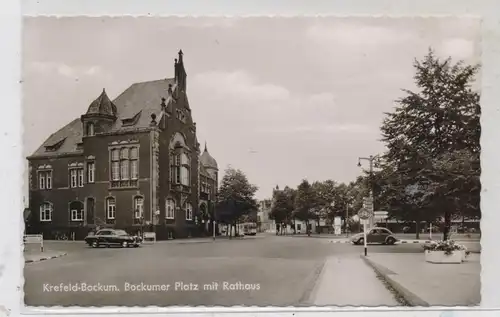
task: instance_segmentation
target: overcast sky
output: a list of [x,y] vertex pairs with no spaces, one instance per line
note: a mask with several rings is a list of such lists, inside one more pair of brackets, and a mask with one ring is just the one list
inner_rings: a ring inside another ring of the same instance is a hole
[[60,18],[39,17],[25,19],[23,34],[23,91],[25,156],[31,154],[51,133],[86,111],[89,105],[105,88],[112,99],[133,83],[169,77],[173,77],[173,61],[179,49],[183,50],[187,75],[187,89],[200,143],[207,141],[209,151],[217,160],[222,174],[228,165],[243,170],[251,182],[258,186],[257,199],[270,197],[274,186],[296,186],[304,177],[310,181],[331,179],[344,182],[354,180],[362,171],[356,166],[358,157],[383,152],[379,128],[385,112],[393,110],[395,99],[402,96],[401,88],[413,88],[413,59],[424,57],[429,47],[433,47],[439,56],[462,59],[469,63],[479,63],[480,24],[478,20],[462,18],[138,18]]

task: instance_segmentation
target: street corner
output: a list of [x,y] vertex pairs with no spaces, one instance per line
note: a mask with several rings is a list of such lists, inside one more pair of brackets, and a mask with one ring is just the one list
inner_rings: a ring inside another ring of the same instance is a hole
[[37,254],[24,254],[24,259],[25,263],[33,263],[54,259],[59,258],[67,255],[69,253],[65,252],[41,252]]

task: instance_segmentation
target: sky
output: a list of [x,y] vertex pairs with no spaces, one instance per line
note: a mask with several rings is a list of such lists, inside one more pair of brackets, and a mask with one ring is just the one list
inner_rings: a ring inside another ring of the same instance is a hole
[[132,83],[173,77],[175,59],[179,49],[183,49],[187,80],[187,91],[193,117],[197,124],[198,140],[202,146],[207,142],[209,152],[218,162],[221,177],[228,166],[241,169],[258,189],[256,199],[270,198],[275,185],[296,187],[304,178],[311,182],[330,179],[340,182],[349,182],[362,174],[357,158],[381,153],[386,149],[381,141],[380,126],[386,112],[392,111],[396,105],[395,100],[403,96],[402,89],[415,89],[413,61],[424,57],[430,47],[438,56],[475,64],[480,62],[480,21],[472,18],[303,17],[287,18],[255,17],[251,18],[111,17],[26,17],[23,28],[23,95],[24,157],[30,155],[51,134],[70,121],[85,113],[89,105],[105,88],[110,98],[115,98]]

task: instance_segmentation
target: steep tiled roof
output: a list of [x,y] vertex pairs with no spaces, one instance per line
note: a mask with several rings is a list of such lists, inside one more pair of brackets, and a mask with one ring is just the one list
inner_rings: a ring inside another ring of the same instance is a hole
[[[82,134],[82,126],[80,118],[79,118],[72,121],[68,124],[56,132],[51,135],[33,154],[33,156],[51,155],[52,154],[73,153],[77,152],[77,144],[81,142]],[[54,151],[47,150],[46,146],[47,147],[57,143],[64,138],[64,142]]]
[[100,96],[92,102],[87,111],[87,114],[97,114],[113,116],[116,115],[117,109],[116,107],[106,94],[105,90],[104,88]]
[[175,84],[175,79],[172,78],[153,81],[137,83],[132,85],[116,98],[113,102],[118,108],[118,119],[115,123],[112,130],[122,130],[124,129],[122,120],[131,119],[133,118],[141,112],[136,124],[126,128],[135,128],[148,127],[151,121],[151,114],[155,113],[158,117],[161,110],[161,98],[167,98],[167,90],[170,83],[173,87]]
[[[104,91],[97,99],[93,101],[88,111],[96,112],[94,111],[115,111],[118,118],[110,131],[125,131],[149,127],[151,120],[151,114],[155,113],[158,119],[161,111],[161,98],[167,98],[169,85],[175,86],[175,78],[166,79],[137,83],[133,84],[111,102]],[[83,130],[81,119],[77,118],[53,134],[34,152],[32,156],[48,156],[66,153],[78,153],[77,144],[81,142]],[[57,149],[47,150],[46,147],[55,144],[61,140],[64,140]]]

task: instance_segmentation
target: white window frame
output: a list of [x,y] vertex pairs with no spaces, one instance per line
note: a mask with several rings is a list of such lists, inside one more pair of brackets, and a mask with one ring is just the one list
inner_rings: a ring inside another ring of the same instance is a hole
[[190,182],[189,181],[190,177],[189,172],[189,168],[186,166],[181,166],[180,171],[181,175],[180,179],[180,183],[185,186],[190,186]]
[[165,218],[168,219],[175,219],[175,201],[172,199],[167,199],[165,205],[166,209],[165,212]]
[[77,181],[77,170],[76,168],[72,168],[69,170],[70,174],[70,188],[76,188],[78,184]]
[[87,183],[94,183],[95,181],[95,162],[93,161],[88,161],[86,167],[87,165]]
[[[79,209],[72,209],[71,212],[71,221],[82,221],[84,220],[83,213],[83,209],[77,210]],[[78,217],[79,216],[81,217]]]
[[87,124],[87,136],[94,136],[95,134],[94,127],[94,123],[90,122],[88,123]]
[[130,162],[128,159],[122,159],[120,162],[120,179],[123,180],[129,180]]
[[144,214],[144,198],[141,196],[136,196],[134,199],[134,218],[137,219],[141,219],[141,215],[142,217]]
[[53,204],[49,202],[45,202],[40,205],[40,221],[43,222],[48,222],[52,221]]
[[110,169],[111,173],[110,177],[110,181],[115,182],[122,180],[123,181],[128,181],[132,180],[135,181],[139,179],[140,168],[139,159],[139,146],[126,146],[128,147],[114,148],[110,148]]
[[52,187],[52,170],[39,170],[38,172],[37,170],[38,182],[38,189],[42,190],[51,189]]
[[120,179],[120,162],[118,161],[112,161],[111,164],[111,177],[113,181],[119,181]]
[[48,189],[52,189],[52,170],[49,170],[45,171],[45,188]]
[[79,168],[78,170],[77,168],[77,175],[78,183],[78,187],[84,187],[84,170],[83,168]]
[[191,203],[187,202],[186,205],[186,220],[191,220],[189,221],[193,220],[193,209]]
[[[113,197],[110,197],[106,198],[106,215],[107,219],[111,219],[109,220],[115,219],[116,215],[116,199]],[[111,200],[114,203],[110,204]]]

